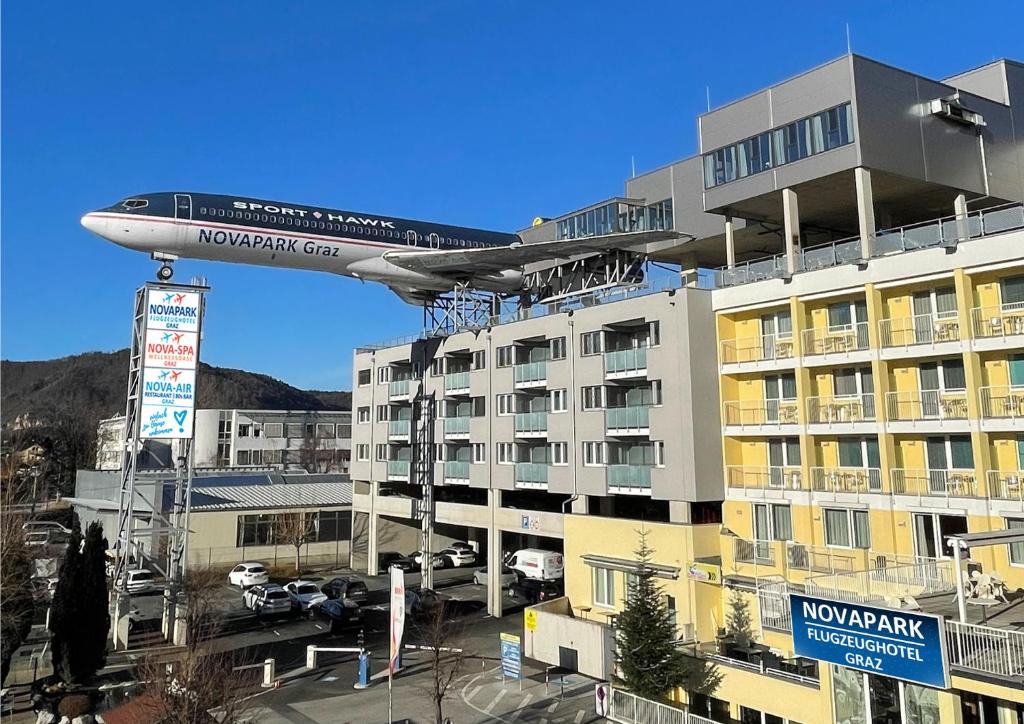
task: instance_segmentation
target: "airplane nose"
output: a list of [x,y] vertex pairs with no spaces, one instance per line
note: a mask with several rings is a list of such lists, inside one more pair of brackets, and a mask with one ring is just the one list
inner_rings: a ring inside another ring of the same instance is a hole
[[107,219],[100,216],[94,212],[90,212],[81,217],[81,223],[84,228],[98,235],[103,236],[106,230],[107,224]]

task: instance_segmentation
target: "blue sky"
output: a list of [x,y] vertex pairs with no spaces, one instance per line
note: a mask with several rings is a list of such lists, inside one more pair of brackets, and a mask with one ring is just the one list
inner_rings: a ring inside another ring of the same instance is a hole
[[[504,230],[522,229],[536,215],[555,215],[621,192],[633,156],[639,172],[692,154],[696,147],[696,115],[705,109],[705,87],[716,106],[846,52],[845,23],[850,24],[854,52],[937,78],[1004,56],[1024,59],[1024,4],[987,2],[976,14],[963,2],[791,4],[738,3],[484,2],[435,0],[431,2],[269,3],[4,3],[2,22],[2,357],[9,359],[38,359],[127,346],[132,291],[154,273],[148,258],[91,236],[78,224],[81,214],[133,193],[176,189],[227,193]],[[353,345],[416,330],[422,315],[380,287],[330,275],[183,260],[176,265],[177,280],[205,274],[212,287],[203,353],[209,363],[264,372],[305,388],[349,389]]]

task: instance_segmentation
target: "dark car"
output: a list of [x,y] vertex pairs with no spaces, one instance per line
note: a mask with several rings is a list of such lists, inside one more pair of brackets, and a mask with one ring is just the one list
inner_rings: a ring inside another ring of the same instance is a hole
[[352,599],[330,599],[322,602],[312,607],[313,615],[328,622],[332,633],[349,626],[355,626],[361,624],[363,616],[362,609]]
[[414,617],[426,616],[432,613],[439,607],[444,607],[451,601],[451,597],[445,594],[439,593],[431,589],[427,589],[411,590],[407,589],[405,593],[405,598],[406,610],[408,614]]
[[406,555],[393,560],[388,567],[394,567],[406,572],[414,572],[420,570],[420,565],[416,560],[414,555]]
[[361,605],[366,602],[368,595],[368,590],[366,584],[357,578],[349,577],[338,577],[321,586],[321,591],[330,599],[349,599]]
[[509,586],[509,595],[515,599],[521,599],[531,604],[537,603],[559,597],[563,595],[562,585],[556,581],[543,580],[526,578],[520,578]]
[[385,571],[396,561],[405,557],[404,555],[396,551],[389,551],[385,552],[378,553],[378,567],[381,571]]

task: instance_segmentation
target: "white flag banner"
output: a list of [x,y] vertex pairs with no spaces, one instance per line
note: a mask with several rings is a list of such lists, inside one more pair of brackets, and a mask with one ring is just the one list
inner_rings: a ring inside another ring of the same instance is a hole
[[405,591],[404,572],[393,566],[390,570],[390,644],[389,673],[393,674],[398,668],[398,662],[404,629],[405,617]]

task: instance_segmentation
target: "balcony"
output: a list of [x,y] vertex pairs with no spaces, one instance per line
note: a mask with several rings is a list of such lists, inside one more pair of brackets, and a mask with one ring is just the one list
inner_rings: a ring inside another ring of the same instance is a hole
[[764,335],[754,336],[723,340],[720,345],[720,364],[725,372],[739,372],[793,368],[795,364],[795,346],[792,336]]
[[891,470],[891,490],[894,495],[905,495],[926,498],[978,497],[978,489],[977,480],[973,469],[939,469],[935,470],[895,468]]
[[470,374],[467,370],[445,374],[444,379],[444,391],[446,396],[463,395],[469,394],[470,390]]
[[446,483],[453,483],[468,484],[469,478],[470,463],[467,461],[444,461],[444,479]]
[[1024,304],[1012,303],[999,306],[972,308],[971,316],[974,349],[979,351],[1004,349],[1024,346]]
[[604,354],[605,379],[622,379],[647,376],[647,347],[638,347],[624,350],[609,351]]
[[775,541],[734,539],[734,562],[770,566],[774,566],[776,562],[775,550],[777,546]]
[[470,422],[471,418],[468,416],[461,416],[459,417],[452,417],[444,418],[443,425],[443,433],[445,439],[460,439],[462,440],[469,439],[470,433]]
[[897,358],[925,353],[930,354],[960,354],[962,349],[959,317],[954,313],[950,315],[921,314],[908,317],[885,319],[879,321],[880,342],[882,349],[881,356],[886,359]]
[[410,461],[406,460],[389,460],[387,463],[387,475],[389,481],[409,481],[410,477]]
[[411,438],[411,420],[398,419],[389,421],[388,426],[388,439],[392,441],[410,442]]
[[816,493],[823,493],[835,495],[856,495],[882,492],[882,477],[880,468],[832,467],[810,467],[811,490]]
[[807,398],[807,415],[808,433],[813,434],[844,433],[854,433],[858,432],[871,433],[877,431],[875,397],[871,393],[845,396],[816,396]]
[[865,322],[854,324],[827,328],[803,330],[802,356],[805,364],[868,361],[871,357],[869,338],[869,325]]
[[651,465],[611,464],[607,466],[607,484],[609,493],[649,495],[651,490]]
[[547,411],[538,411],[534,412],[521,412],[515,414],[515,436],[529,438],[545,437],[547,434]]
[[897,433],[916,432],[968,431],[968,416],[967,393],[963,390],[947,391],[925,390],[921,391],[889,392],[886,396],[886,413],[889,431]]
[[1013,501],[1024,504],[1024,471],[988,471],[987,476],[987,487],[989,498],[998,500]]
[[1024,388],[1005,386],[986,386],[979,389],[980,408],[982,421],[982,429],[989,432],[1008,431],[1024,431]]
[[649,406],[627,406],[616,408],[608,408],[605,413],[606,434],[610,436],[618,436],[649,435]]
[[726,484],[730,490],[744,490],[748,496],[757,497],[771,497],[784,498],[786,491],[806,489],[803,483],[801,467],[797,466],[756,466],[730,465],[726,467]]
[[390,401],[408,401],[410,397],[411,383],[411,379],[401,379],[389,382],[388,391]]
[[548,463],[519,462],[515,464],[514,477],[516,488],[525,488],[546,489],[548,481]]
[[840,571],[850,571],[854,570],[857,559],[850,551],[842,552],[826,547],[811,546],[791,541],[785,541],[786,569],[819,573],[832,573]]
[[539,361],[517,364],[514,367],[514,383],[515,387],[520,389],[546,386],[546,361]]
[[798,399],[788,399],[747,400],[729,401],[724,403],[724,423],[727,434],[753,434],[757,435],[769,433],[784,434],[799,434],[799,406]]

